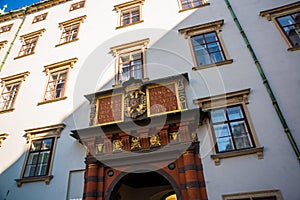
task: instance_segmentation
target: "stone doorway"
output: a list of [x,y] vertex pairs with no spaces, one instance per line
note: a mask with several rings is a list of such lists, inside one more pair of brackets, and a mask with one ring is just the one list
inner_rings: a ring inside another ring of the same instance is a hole
[[171,184],[165,177],[160,174],[156,172],[145,172],[143,173],[129,173],[123,176],[114,187],[110,195],[109,200],[166,200],[178,200],[176,193]]

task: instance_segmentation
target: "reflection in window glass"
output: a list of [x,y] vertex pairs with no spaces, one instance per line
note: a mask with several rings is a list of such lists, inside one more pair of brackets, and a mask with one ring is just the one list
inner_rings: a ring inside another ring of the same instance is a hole
[[216,142],[217,151],[222,152],[243,149],[255,147],[252,141],[251,134],[248,128],[247,121],[244,117],[243,111],[241,106],[234,106],[230,107],[221,109],[212,110],[210,113],[213,130],[215,136]]
[[292,45],[293,46],[300,46],[300,12],[292,14],[285,16],[276,18],[276,19],[279,24],[281,28],[284,32],[286,36]]

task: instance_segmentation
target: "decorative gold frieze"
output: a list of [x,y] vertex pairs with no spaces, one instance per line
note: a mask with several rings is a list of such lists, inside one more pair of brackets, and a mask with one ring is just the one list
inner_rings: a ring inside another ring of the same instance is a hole
[[154,147],[161,146],[160,139],[159,135],[157,134],[155,134],[151,136],[149,140],[150,142],[150,147]]
[[123,146],[122,141],[119,139],[115,139],[117,140],[113,140],[113,149],[114,153],[116,151],[121,151]]
[[131,150],[137,150],[141,149],[140,138],[141,137],[132,137],[131,140]]

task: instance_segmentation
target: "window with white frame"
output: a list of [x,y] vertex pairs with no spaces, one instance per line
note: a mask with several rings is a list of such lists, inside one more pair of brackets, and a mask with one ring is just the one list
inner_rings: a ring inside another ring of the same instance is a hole
[[28,70],[27,72],[22,73],[15,75],[3,78],[1,78],[2,84],[2,89],[0,103],[0,113],[3,112],[12,111],[19,91],[20,89],[21,84],[29,74]]
[[131,1],[114,6],[114,9],[118,12],[119,16],[118,28],[124,27],[130,25],[131,25],[142,22],[142,6],[144,2],[144,0],[135,0]]
[[300,50],[300,2],[296,2],[291,4],[290,4],[275,8],[274,8],[260,12],[260,16],[265,17],[268,21],[273,21],[286,42],[287,42],[289,48],[287,49],[290,51]]
[[51,174],[54,156],[57,140],[60,136],[61,133],[65,126],[63,123],[54,125],[25,130],[27,138],[28,144],[28,148],[23,168],[21,174],[20,179],[16,179],[17,185],[20,187],[23,183],[37,181],[45,181],[48,185],[53,177]]
[[116,84],[120,84],[130,79],[130,78],[141,79],[145,78],[145,52],[148,44],[150,40],[149,39],[146,39],[142,40],[110,48],[112,52],[116,58]]
[[60,23],[59,25],[62,31],[62,32],[59,43],[59,44],[55,46],[58,46],[72,42],[76,41],[80,38],[78,38],[79,29],[82,22],[83,24],[85,17],[86,19],[86,15],[73,19]]
[[192,54],[195,65],[194,70],[206,68],[206,67],[217,66],[232,63],[233,61],[231,58],[230,60],[228,54],[226,51],[220,34],[221,28],[224,22],[223,20],[218,20],[220,21],[216,21],[204,24],[186,28],[180,29],[179,32],[184,35],[189,41]]
[[181,11],[188,10],[188,9],[197,8],[205,5],[209,5],[208,1],[206,0],[179,0],[180,2]]
[[42,29],[37,31],[24,35],[21,36],[22,44],[21,48],[18,55],[15,59],[18,58],[33,54],[37,44],[37,42],[39,38],[45,30],[46,29]]
[[256,137],[255,131],[248,112],[246,104],[248,104],[248,96],[250,92],[250,89],[247,89],[238,91],[204,98],[193,101],[201,106],[201,109],[207,111],[208,115],[207,124],[211,137],[213,153],[211,157],[215,162],[216,166],[220,164],[220,159],[223,158],[252,154],[256,154],[259,159],[263,159],[263,147],[260,147],[259,143]]
[[42,102],[39,103],[39,105],[42,104],[55,101],[62,100],[66,98],[65,94],[68,76],[69,70],[71,69],[78,59],[77,58],[73,58],[71,59],[52,64],[44,67],[47,75],[48,75],[48,80],[46,86],[44,97]]

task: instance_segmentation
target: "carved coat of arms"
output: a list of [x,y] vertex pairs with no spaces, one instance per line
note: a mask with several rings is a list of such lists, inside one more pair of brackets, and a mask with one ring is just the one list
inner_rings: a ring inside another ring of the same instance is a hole
[[146,94],[140,89],[142,88],[137,88],[137,89],[129,91],[127,93],[125,97],[125,115],[134,119],[143,114],[144,114],[147,109],[146,100]]

